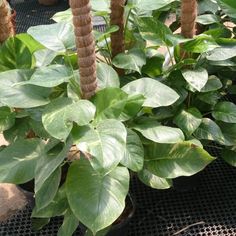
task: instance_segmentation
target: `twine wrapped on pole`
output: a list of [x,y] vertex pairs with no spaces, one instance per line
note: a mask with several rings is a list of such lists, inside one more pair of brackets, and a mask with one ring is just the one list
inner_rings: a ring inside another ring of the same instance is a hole
[[181,33],[184,37],[189,38],[193,38],[196,32],[196,20],[198,8],[197,5],[197,0],[182,0],[181,9]]
[[[126,0],[111,0],[111,4],[110,8],[111,8],[110,20],[110,24],[113,25],[117,25],[119,28],[119,30],[111,34],[111,43],[112,57],[113,59],[116,55],[125,51],[125,47],[124,30],[124,8]],[[125,72],[123,70],[116,68],[115,68],[119,75],[121,75]]]
[[8,38],[11,36],[13,36],[15,32],[14,33],[14,28],[12,23],[11,14],[11,10],[9,5],[7,1],[5,0],[0,0],[0,43],[2,43]]
[[74,29],[76,40],[76,44],[78,56],[78,61],[80,77],[80,85],[83,98],[88,99],[92,97],[95,93],[97,86],[96,65],[95,42],[92,30],[93,30],[90,0],[70,0],[70,5],[72,10],[73,18]]

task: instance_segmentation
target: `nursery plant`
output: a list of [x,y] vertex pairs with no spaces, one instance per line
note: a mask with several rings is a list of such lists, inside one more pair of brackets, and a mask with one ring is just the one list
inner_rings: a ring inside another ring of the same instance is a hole
[[[92,8],[89,0],[79,1],[70,0],[71,9],[53,16],[57,23],[32,27],[24,34],[19,34],[6,40],[0,47],[0,130],[10,145],[0,148],[0,182],[22,184],[34,179],[35,207],[31,217],[42,220],[37,222],[38,229],[48,222],[51,217],[64,216],[64,221],[57,235],[72,235],[80,223],[86,226],[89,230],[87,234],[95,235],[104,234],[122,213],[125,208],[125,200],[129,192],[130,176],[137,176],[144,184],[157,189],[166,189],[172,187],[172,180],[181,176],[191,176],[202,170],[215,159],[206,150],[216,142],[222,150],[222,156],[229,164],[236,165],[236,104],[225,100],[234,75],[236,44],[234,33],[224,26],[226,16],[232,23],[235,16],[235,6],[233,1],[209,1],[207,6],[203,0],[199,2],[199,15],[197,18],[195,5],[193,11],[183,11],[189,9],[182,5],[182,14],[190,14],[202,30],[201,35],[194,35],[192,27],[191,35],[185,35],[182,22],[182,35],[173,33],[182,20],[178,17],[169,28],[164,23],[168,15],[179,11],[181,2],[172,0],[159,1],[149,0],[143,1],[131,0],[126,3],[122,1],[92,1]],[[92,31],[91,8],[94,15],[103,17],[106,24],[106,32]],[[110,10],[117,9],[114,13],[123,18],[118,22]],[[166,49],[166,55],[160,54],[158,50],[161,46]],[[212,18],[218,18],[217,22],[212,22]],[[206,16],[210,11],[212,16]]]

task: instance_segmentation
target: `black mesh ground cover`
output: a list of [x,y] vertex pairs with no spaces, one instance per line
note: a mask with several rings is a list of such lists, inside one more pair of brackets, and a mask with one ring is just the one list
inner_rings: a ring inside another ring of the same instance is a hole
[[[231,236],[236,235],[236,169],[224,163],[223,161],[217,160],[206,168],[203,172],[198,190],[190,192],[179,192],[175,190],[154,190],[141,184],[137,179],[133,179],[131,185],[131,190],[136,202],[136,210],[135,215],[130,224],[129,236],[169,236],[173,235],[186,236],[212,236],[216,235],[225,236],[223,235]],[[61,218],[54,218],[49,225],[39,233],[32,233],[30,218],[31,208],[28,207],[5,224],[0,226],[0,236],[54,236],[62,222]],[[79,228],[74,236],[82,236],[82,232]],[[217,151],[211,151],[214,156],[218,156]]]

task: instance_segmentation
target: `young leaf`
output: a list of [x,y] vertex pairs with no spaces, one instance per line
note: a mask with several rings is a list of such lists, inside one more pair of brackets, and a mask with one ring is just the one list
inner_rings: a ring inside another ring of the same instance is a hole
[[206,84],[208,80],[208,73],[206,69],[202,68],[197,68],[199,69],[191,70],[186,70],[182,72],[182,74],[184,78],[189,84],[191,86],[195,89],[200,92],[201,90]]
[[129,187],[129,173],[126,167],[117,167],[110,172],[109,174],[103,175],[94,171],[87,160],[82,160],[76,161],[70,166],[66,182],[66,190],[69,204],[75,216],[94,233],[94,234],[110,225],[118,218],[125,208],[125,200]]
[[127,133],[126,148],[124,156],[122,159],[120,163],[133,171],[136,172],[140,171],[143,167],[144,157],[144,151],[142,143],[138,135],[133,131],[129,129],[127,129]]
[[218,102],[214,108],[214,111],[212,113],[213,117],[217,120],[219,120],[228,123],[236,123],[236,105],[234,103],[228,102]]
[[179,96],[176,92],[169,87],[154,79],[148,78],[143,78],[136,80],[129,83],[125,85],[122,89],[127,93],[133,95],[138,94],[142,94],[145,98],[145,100],[143,106],[151,107],[155,107],[168,106],[172,104],[178,100]]
[[5,183],[12,183],[19,184],[27,182],[35,177],[35,170],[37,161],[45,155],[44,150],[44,146],[43,142],[39,139],[21,139],[11,144],[0,152],[0,182]]
[[154,143],[148,146],[147,145],[145,156],[145,166],[149,171],[158,176],[164,178],[175,178],[181,176],[190,176],[195,174],[203,169],[215,159],[203,149],[191,143],[187,142],[181,142],[176,144],[160,144]]
[[169,189],[172,185],[172,181],[171,179],[167,179],[159,177],[158,176],[153,174],[148,170],[144,168],[143,170],[138,173],[138,178],[145,184],[150,187],[154,189]]
[[202,120],[202,116],[200,112],[197,108],[190,108],[186,110],[182,110],[174,119],[174,123],[181,129],[189,136],[200,126]]
[[59,98],[52,101],[45,109],[42,116],[42,121],[45,128],[49,134],[58,139],[62,140],[66,140],[71,131],[73,126],[73,122],[77,122],[76,123],[81,126],[86,125],[93,119],[95,113],[95,109],[94,105],[90,102],[86,100],[81,100],[77,102],[73,103],[73,100],[69,98]]
[[117,166],[123,157],[125,152],[127,132],[124,125],[120,121],[109,119],[107,120],[103,120],[97,123],[95,127],[91,126],[75,127],[72,133],[74,141],[80,151],[89,156],[89,159],[93,168],[99,172],[104,173],[108,173]]

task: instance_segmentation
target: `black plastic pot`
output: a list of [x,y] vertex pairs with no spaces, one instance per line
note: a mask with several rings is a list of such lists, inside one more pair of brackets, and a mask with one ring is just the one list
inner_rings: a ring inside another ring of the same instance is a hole
[[176,191],[185,192],[193,191],[197,190],[201,182],[202,173],[200,172],[196,174],[191,176],[185,177],[179,177],[175,179],[173,179],[173,186]]

